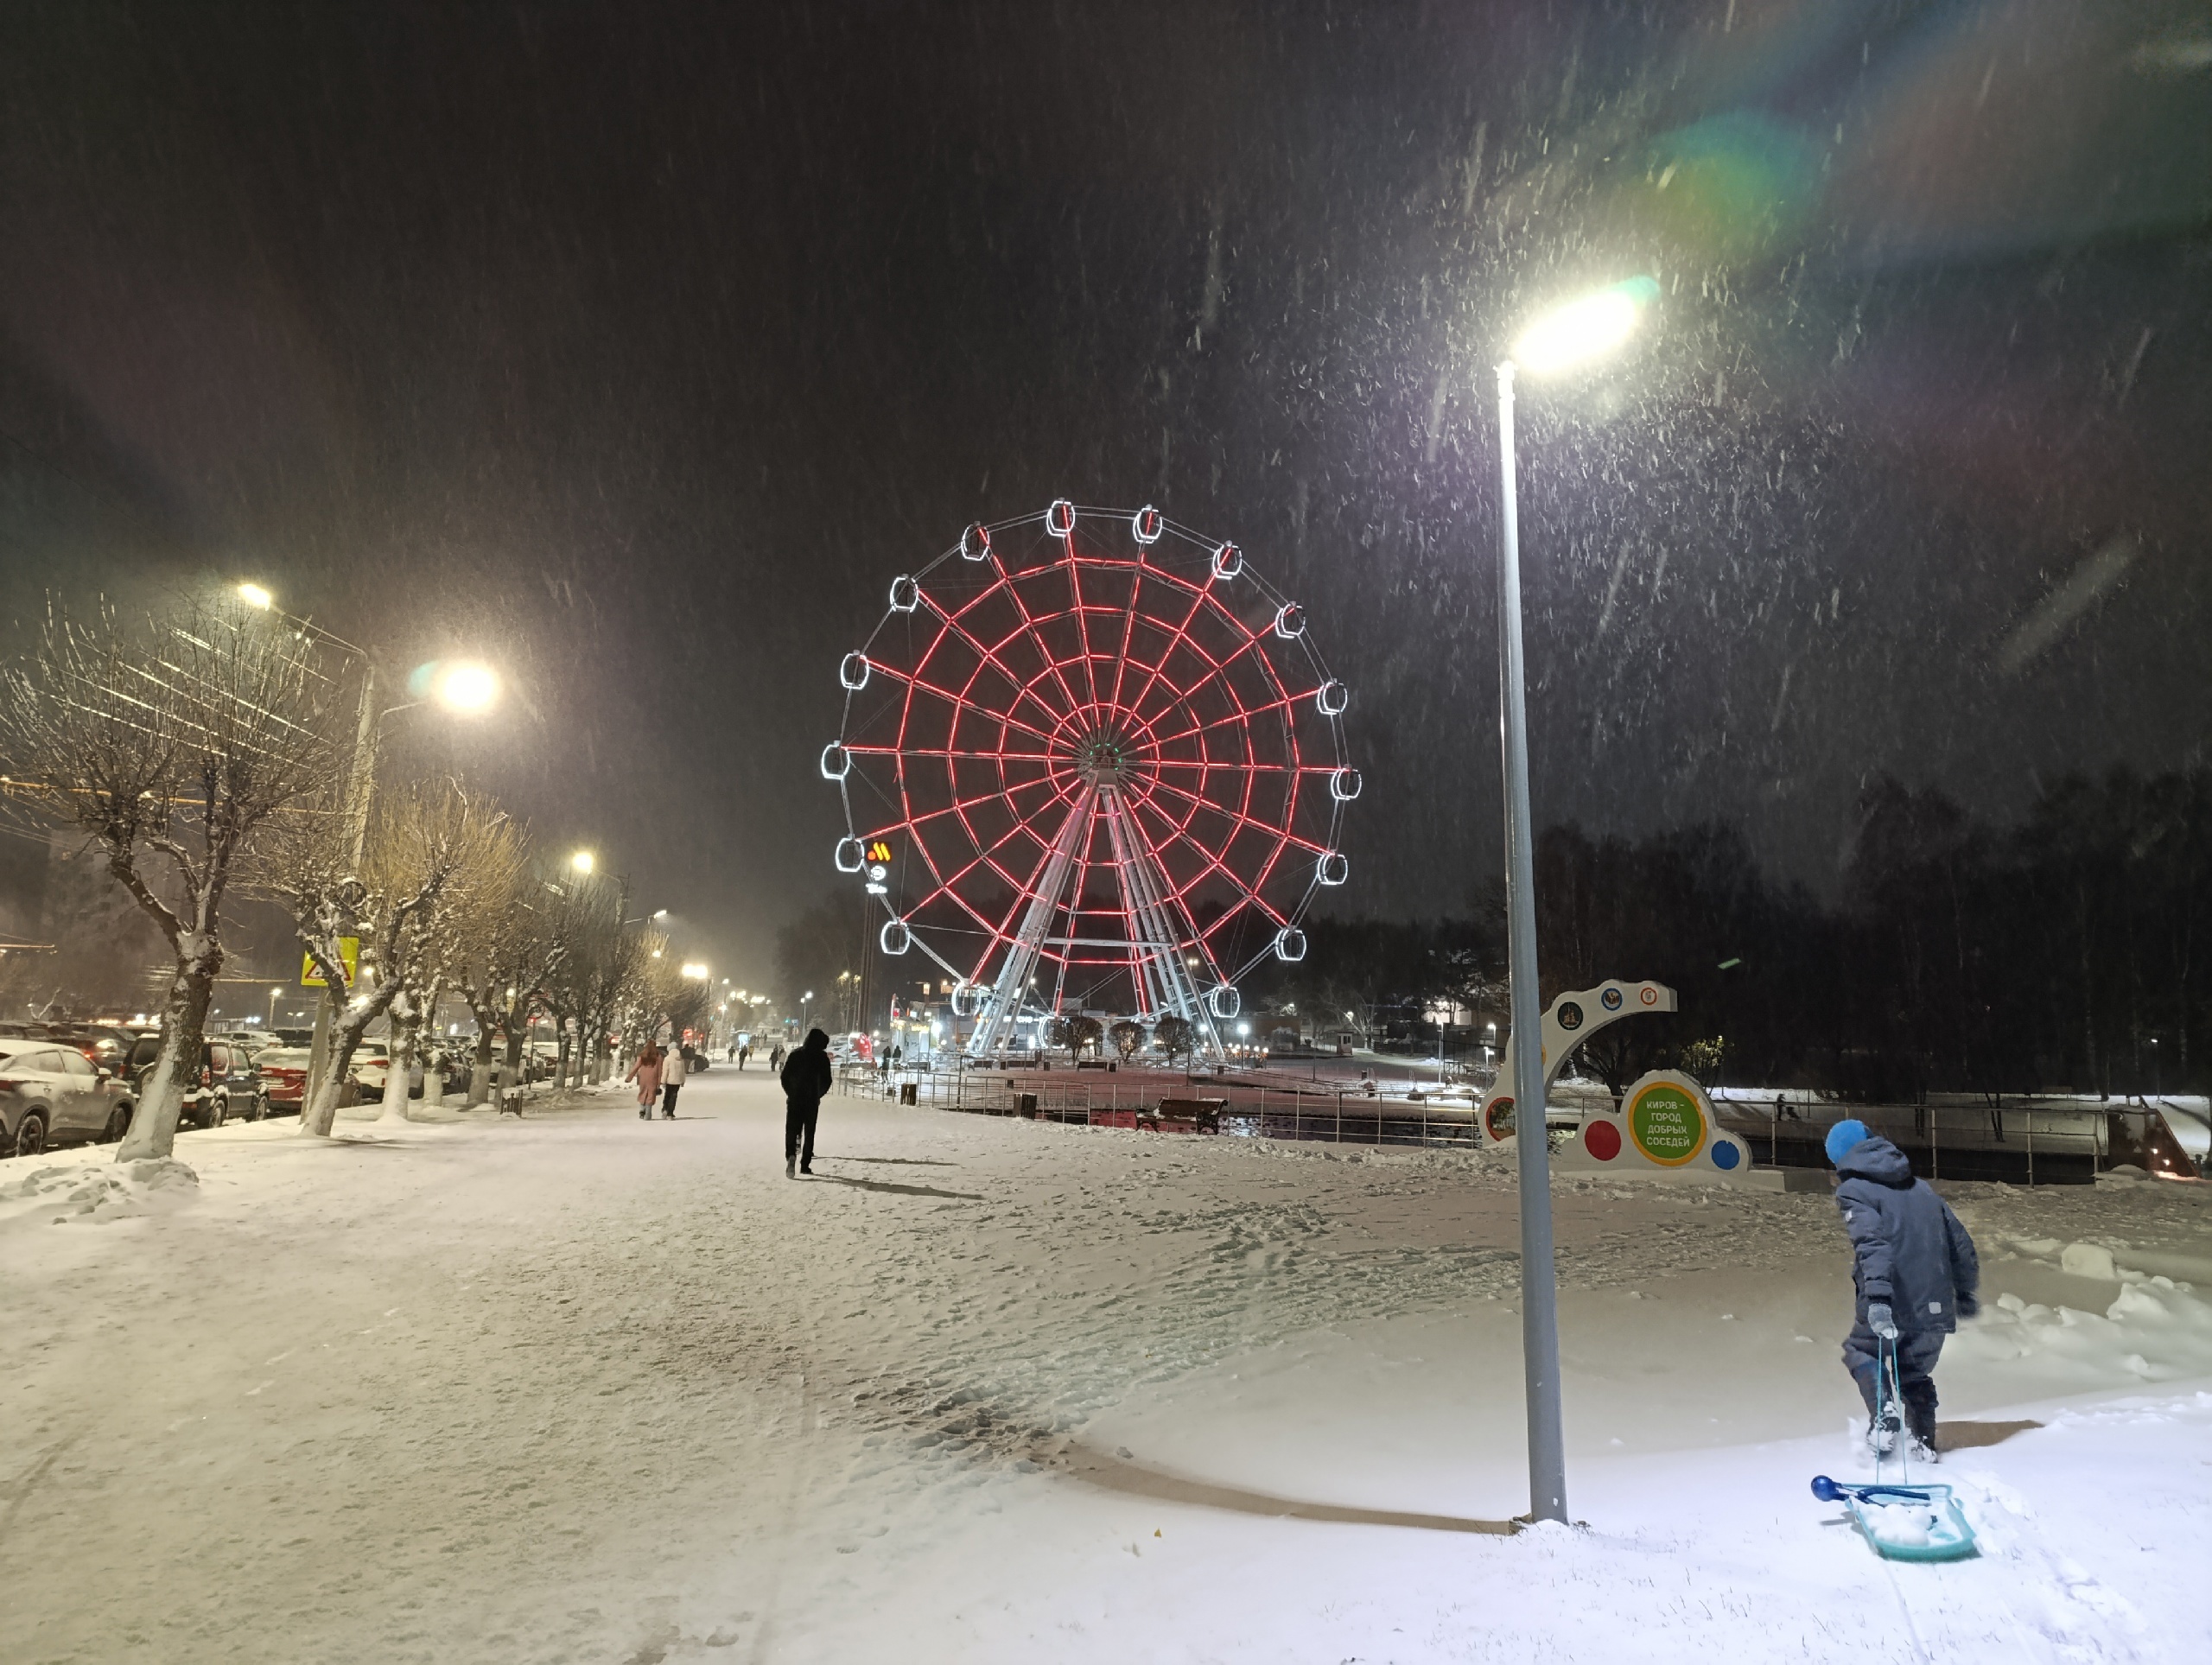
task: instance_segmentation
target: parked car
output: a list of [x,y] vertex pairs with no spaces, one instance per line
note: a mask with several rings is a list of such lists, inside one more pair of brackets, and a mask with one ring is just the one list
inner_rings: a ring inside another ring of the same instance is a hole
[[[182,1105],[179,1122],[208,1128],[220,1126],[236,1105],[243,1119],[256,1119],[260,1113],[252,1062],[243,1049],[226,1041],[210,1039],[202,1041],[199,1070],[182,1083]],[[160,1033],[141,1036],[135,1043],[122,1076],[130,1085],[134,1098],[143,1096],[153,1073],[162,1040]]]
[[133,1098],[110,1074],[101,1071],[74,1047],[46,1040],[0,1037],[0,1155],[35,1155],[54,1143],[120,1140],[128,1126]]
[[137,1038],[136,1032],[111,1025],[71,1024],[60,1032],[64,1038],[86,1053],[96,1066],[119,1074]]
[[270,1115],[283,1113],[298,1114],[302,1109],[312,1052],[308,1047],[273,1046],[264,1050],[252,1060],[256,1077],[256,1115]]

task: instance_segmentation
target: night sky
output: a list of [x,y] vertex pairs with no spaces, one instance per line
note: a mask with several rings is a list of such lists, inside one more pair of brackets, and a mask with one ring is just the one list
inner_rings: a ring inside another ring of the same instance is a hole
[[840,814],[814,763],[839,724],[838,658],[874,627],[887,584],[985,521],[1076,501],[1159,506],[1223,538],[1310,610],[1315,643],[1353,691],[1349,743],[1365,775],[1339,911],[1400,915],[1464,906],[1497,869],[1492,362],[1529,313],[1591,284],[1649,272],[1662,296],[1636,346],[1594,372],[1524,390],[1520,435],[1537,818],[1632,833],[1717,816],[1740,822],[1772,870],[1829,887],[1862,780],[1884,769],[2004,817],[2063,771],[2196,763],[2212,725],[2206,557],[2212,492],[2212,20],[2200,5],[1717,3],[125,6],[74,0],[0,10],[0,605],[19,620],[51,589],[75,600],[261,579],[290,607],[409,662],[472,648],[509,670],[516,699],[477,730],[402,721],[391,767],[463,766],[561,846],[586,842],[742,979],[766,975],[772,930],[830,888]]

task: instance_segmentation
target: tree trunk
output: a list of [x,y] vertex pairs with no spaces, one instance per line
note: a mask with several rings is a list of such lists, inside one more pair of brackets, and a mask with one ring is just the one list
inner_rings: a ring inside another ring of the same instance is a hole
[[415,1025],[403,1008],[408,999],[404,994],[394,1004],[388,1020],[391,1044],[387,1046],[388,1064],[379,1124],[408,1122],[409,1079],[416,1048]]
[[493,1053],[492,1025],[485,1014],[478,1014],[477,1018],[479,1028],[473,1056],[467,1103],[472,1108],[480,1105],[487,1100]]
[[117,1161],[167,1158],[172,1155],[187,1077],[199,1068],[205,1020],[212,998],[213,982],[220,966],[220,949],[202,948],[178,961],[163,1018],[162,1043],[150,1077],[134,1109],[129,1131],[117,1151]]

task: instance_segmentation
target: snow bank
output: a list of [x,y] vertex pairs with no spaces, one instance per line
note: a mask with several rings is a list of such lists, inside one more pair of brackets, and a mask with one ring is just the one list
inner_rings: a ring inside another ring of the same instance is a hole
[[53,1223],[99,1223],[168,1210],[191,1201],[198,1193],[199,1178],[192,1167],[172,1159],[149,1159],[124,1164],[54,1166],[0,1182],[0,1221],[51,1215]]

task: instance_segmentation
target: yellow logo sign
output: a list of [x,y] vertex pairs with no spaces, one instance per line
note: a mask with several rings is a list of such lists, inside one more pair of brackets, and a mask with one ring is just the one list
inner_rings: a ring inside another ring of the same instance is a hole
[[892,850],[887,842],[880,838],[871,842],[868,848],[867,859],[872,863],[888,863],[892,859]]
[[[359,946],[359,937],[346,937],[339,939],[340,952],[348,988],[357,979]],[[312,952],[303,952],[303,963],[300,982],[302,987],[314,988],[327,987],[327,980],[321,974]]]

